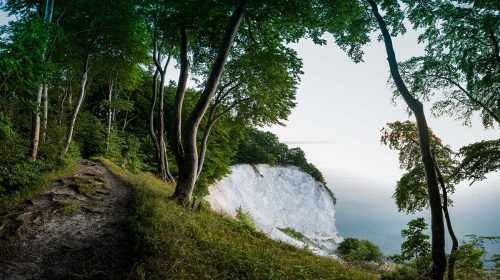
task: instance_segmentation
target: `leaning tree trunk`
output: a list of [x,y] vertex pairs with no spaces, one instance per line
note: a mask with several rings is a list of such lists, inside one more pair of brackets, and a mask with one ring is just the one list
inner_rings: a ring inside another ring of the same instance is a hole
[[447,226],[448,232],[452,241],[452,246],[448,263],[448,280],[454,280],[454,271],[456,260],[456,252],[458,249],[459,243],[452,226],[451,220],[448,209],[448,200],[446,187],[444,179],[441,173],[439,168],[433,159],[435,164],[436,172],[439,184],[440,184],[443,196],[443,206],[442,206]]
[[[240,24],[244,16],[244,11],[247,1],[245,0],[240,0],[236,8],[230,18],[216,58],[212,68],[203,92],[195,107],[191,113],[187,121],[185,130],[182,134],[183,139],[180,142],[178,138],[179,133],[174,133],[174,141],[172,145],[182,145],[183,156],[181,162],[178,162],[179,170],[179,177],[173,197],[182,205],[188,206],[191,199],[198,173],[197,133],[201,121],[206,112],[216,90],[232,45]],[[174,150],[179,149],[174,147]]]
[[149,118],[149,131],[151,139],[154,145],[155,151],[155,159],[157,163],[157,168],[158,174],[162,175],[161,174],[161,158],[159,153],[160,149],[157,136],[156,135],[154,123],[154,116],[156,104],[157,96],[157,83],[159,72],[157,69],[153,77],[152,86],[152,94],[150,107]]
[[424,166],[431,213],[432,249],[432,263],[430,275],[433,279],[443,279],[446,268],[445,243],[445,234],[441,201],[438,183],[431,152],[429,132],[422,103],[413,97],[409,91],[400,75],[391,36],[384,20],[380,14],[376,3],[372,0],[367,0],[377,21],[383,36],[391,74],[394,81],[399,92],[416,117],[422,161]]
[[75,107],[72,113],[70,121],[68,125],[67,137],[66,144],[64,151],[65,154],[69,149],[72,139],[74,128],[76,121],[77,116],[79,112],[81,105],[85,96],[86,85],[88,77],[88,72],[89,54],[87,54],[86,60],[85,60],[81,79],[79,96],[76,102]]
[[[32,127],[31,155],[31,160],[35,161],[37,157],[40,137],[40,110],[42,98],[43,90],[44,86],[46,86],[46,77],[44,74],[43,79],[41,84],[38,89],[36,106],[35,111],[35,115],[33,116]],[[54,0],[47,0],[46,3],[44,20],[45,26],[45,32],[47,32],[47,26],[52,20],[54,4]],[[41,58],[42,63],[45,63],[45,50]]]

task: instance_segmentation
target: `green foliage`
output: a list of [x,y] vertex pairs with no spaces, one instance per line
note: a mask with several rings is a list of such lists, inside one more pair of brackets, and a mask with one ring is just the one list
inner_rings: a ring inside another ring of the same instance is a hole
[[421,57],[414,57],[401,65],[402,71],[413,93],[427,98],[436,97],[433,108],[436,115],[449,114],[463,120],[466,124],[470,124],[470,118],[474,112],[480,112],[483,118],[484,127],[492,126],[493,122],[500,122],[499,100],[498,89],[500,84],[498,73],[499,67],[498,34],[500,23],[497,19],[498,3],[490,0],[477,2],[472,0],[458,1],[451,0],[439,1],[418,1],[404,0],[406,14],[415,29],[424,30],[418,40],[426,44],[425,55]]
[[254,235],[261,234],[257,229],[255,222],[253,218],[249,212],[247,212],[243,211],[241,207],[236,208],[236,215],[235,217],[242,229],[250,234]]
[[278,228],[279,230],[293,238],[298,239],[296,240],[304,241],[305,235],[300,232],[299,232],[292,228],[288,227],[286,228]]
[[378,246],[367,240],[361,240],[354,238],[348,238],[344,239],[337,248],[337,252],[339,253],[349,260],[354,261],[380,261],[382,256],[382,252],[380,250]]
[[321,172],[312,164],[307,162],[304,152],[299,148],[295,148],[289,149],[286,144],[280,143],[278,137],[270,132],[265,132],[254,129],[248,129],[245,136],[242,141],[241,141],[236,154],[233,159],[233,163],[241,163],[279,165],[290,165],[298,167],[303,171],[309,174],[320,183],[326,185],[326,182]]
[[[399,157],[400,167],[406,171],[398,181],[393,196],[399,211],[403,211],[407,213],[414,213],[429,207],[425,170],[421,160],[418,132],[416,123],[408,121],[398,121],[387,124],[382,130],[381,142],[390,148],[399,151]],[[448,194],[455,192],[455,185],[458,181],[456,174],[458,163],[455,159],[455,154],[449,145],[444,145],[441,140],[430,130],[431,147],[433,154],[435,163],[439,169],[443,179]],[[447,202],[450,206],[453,202],[448,198]]]
[[411,220],[408,224],[408,228],[401,231],[401,236],[407,239],[401,244],[401,255],[403,260],[414,260],[418,263],[420,259],[429,253],[430,251],[429,235],[422,233],[427,229],[427,225],[423,217]]
[[421,280],[428,279],[423,277],[418,273],[418,271],[410,266],[402,265],[404,266],[398,266],[396,269],[388,271],[382,273],[381,278],[383,280],[406,280],[410,279],[415,280]]
[[0,112],[0,139],[1,141],[5,141],[14,137],[15,136],[15,132],[13,130],[11,126],[9,117],[4,114],[5,113]]
[[75,142],[79,145],[81,153],[84,158],[89,158],[98,155],[103,154],[106,148],[106,136],[105,127],[97,117],[88,112],[81,112],[77,121],[75,128]]
[[483,244],[484,239],[475,235],[467,235],[468,241],[463,241],[459,247],[456,253],[457,258],[456,265],[456,273],[457,279],[484,279],[485,275],[483,268],[484,263],[483,260],[486,254],[486,251]]
[[482,141],[465,146],[460,149],[459,154],[463,159],[458,168],[457,174],[460,179],[471,180],[471,184],[477,181],[480,181],[486,178],[486,174],[500,169],[500,139],[496,140]]
[[133,172],[138,172],[143,171],[147,169],[146,162],[146,156],[143,152],[143,143],[147,141],[141,141],[138,137],[131,133],[125,134],[119,131],[113,131],[109,136],[109,145],[105,155],[121,166],[121,167]]
[[198,279],[202,278],[223,279],[378,279],[377,275],[364,269],[351,265],[342,264],[329,257],[322,257],[284,243],[274,241],[262,235],[250,235],[241,225],[239,221],[215,213],[208,209],[198,212],[187,209],[168,199],[173,191],[173,187],[148,174],[131,174],[106,160],[100,159],[110,170],[131,184],[134,188],[130,211],[130,223],[131,235],[137,255],[137,261],[132,275],[146,279]]
[[[74,171],[78,168],[76,164],[73,160],[72,162],[66,165],[61,166],[53,170],[47,171],[43,173],[38,171],[36,178],[28,182],[23,180],[21,184],[14,191],[6,193],[1,193],[1,184],[0,187],[0,213],[8,209],[14,205],[24,200],[29,199],[40,192],[47,187],[49,187],[54,180]],[[19,179],[15,180],[19,183],[20,181]]]

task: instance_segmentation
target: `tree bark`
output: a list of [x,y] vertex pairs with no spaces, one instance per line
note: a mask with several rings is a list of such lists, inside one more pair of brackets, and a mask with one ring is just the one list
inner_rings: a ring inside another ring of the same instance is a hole
[[165,138],[165,133],[164,110],[164,102],[165,88],[164,83],[165,85],[166,70],[170,60],[170,56],[162,71],[160,71],[160,88],[159,93],[160,93],[159,116],[159,145],[160,149],[161,169],[162,180],[168,182],[174,182],[175,180],[171,174],[169,170],[168,160],[167,153]]
[[244,12],[247,2],[246,0],[240,0],[230,18],[216,58],[213,65],[203,92],[195,107],[187,120],[185,129],[182,134],[183,159],[181,165],[179,177],[173,197],[181,204],[188,206],[191,199],[198,173],[197,133],[201,121],[206,112],[216,90],[232,45],[240,24],[244,16]]
[[151,138],[155,148],[155,159],[157,163],[158,174],[162,175],[161,174],[162,170],[161,169],[161,158],[159,153],[160,149],[157,136],[156,135],[154,123],[154,116],[156,104],[157,96],[157,83],[159,72],[160,71],[156,70],[154,76],[153,74],[152,87],[152,93],[150,109],[149,122],[149,130]]
[[419,141],[423,165],[425,170],[431,215],[432,247],[432,265],[429,273],[432,278],[442,280],[446,269],[445,242],[444,233],[445,235],[441,201],[438,183],[431,152],[429,132],[422,103],[413,97],[409,91],[400,75],[391,36],[384,20],[380,14],[376,3],[372,0],[367,0],[371,7],[372,12],[376,19],[383,36],[391,74],[398,90],[407,104],[414,114],[417,122]]
[[108,99],[107,118],[107,143],[106,148],[107,152],[109,150],[111,134],[112,122],[113,119],[112,118],[113,113],[111,105],[112,99],[113,88],[114,86],[113,79],[110,79],[108,87]]
[[179,169],[179,173],[182,173],[183,162],[184,158],[184,153],[182,143],[182,117],[183,103],[186,89],[187,85],[187,81],[189,74],[189,70],[190,66],[187,54],[187,48],[188,42],[187,31],[184,26],[180,31],[181,44],[180,51],[180,70],[176,92],[174,100],[174,108],[171,133],[170,134],[170,143]]
[[42,133],[42,143],[45,144],[47,135],[48,117],[48,86],[46,83],[43,88],[43,125],[42,123],[43,128]]
[[437,165],[433,156],[433,161],[435,165],[438,181],[441,187],[442,192],[443,196],[443,207],[442,205],[444,216],[446,221],[448,232],[452,241],[452,246],[448,263],[448,280],[454,280],[454,271],[456,260],[456,252],[458,249],[459,243],[452,226],[451,220],[448,209],[448,200],[446,187],[444,179],[438,165]]
[[[154,142],[155,140],[155,148],[158,170],[162,180],[168,182],[175,182],[174,178],[171,174],[169,169],[165,138],[164,104],[164,95],[165,87],[164,87],[166,76],[166,71],[171,59],[170,54],[167,59],[167,60],[163,66],[161,64],[161,43],[158,47],[158,41],[156,27],[153,36],[153,61],[156,67],[156,69],[152,86],[153,94],[150,110],[150,134]],[[157,137],[154,128],[154,113],[157,96],[158,87],[157,85],[158,75],[160,76],[159,95],[159,110],[158,114],[159,122],[158,136]]]
[[43,86],[40,86],[38,90],[37,97],[36,107],[32,122],[32,135],[31,160],[36,161],[38,153],[38,149],[40,136],[40,108],[42,100],[43,90]]
[[78,114],[82,103],[85,96],[87,79],[88,79],[88,73],[89,67],[88,67],[90,55],[88,53],[87,55],[84,62],[83,71],[80,84],[80,93],[74,109],[72,113],[70,121],[68,125],[67,137],[66,144],[64,151],[65,154],[69,149],[72,139],[75,124],[76,120]]
[[[40,109],[42,100],[42,96],[44,91],[43,89],[46,84],[46,77],[44,74],[42,83],[38,89],[36,106],[35,110],[35,114],[32,121],[32,130],[31,153],[31,158],[34,162],[37,158],[40,136]],[[44,19],[45,27],[45,32],[47,32],[47,26],[52,20],[54,4],[54,0],[47,0],[46,3]],[[41,58],[42,63],[45,63],[45,50]]]

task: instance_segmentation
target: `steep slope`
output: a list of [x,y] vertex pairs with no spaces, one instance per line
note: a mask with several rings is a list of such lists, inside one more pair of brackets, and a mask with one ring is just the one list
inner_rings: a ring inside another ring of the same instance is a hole
[[337,245],[342,239],[335,228],[335,217],[334,198],[329,190],[311,176],[295,167],[241,164],[233,166],[229,175],[210,187],[210,194],[206,199],[215,211],[224,213],[234,217],[239,206],[244,211],[249,213],[255,221],[258,228],[265,232],[271,238],[284,241],[300,247],[308,246],[316,253],[323,255],[332,254]]
[[53,182],[51,186],[31,199],[17,205],[6,213],[0,214],[0,279],[126,279],[132,265],[130,258],[131,251],[127,233],[128,204],[132,195],[130,187],[117,178],[98,162],[82,159],[78,164],[78,170]]

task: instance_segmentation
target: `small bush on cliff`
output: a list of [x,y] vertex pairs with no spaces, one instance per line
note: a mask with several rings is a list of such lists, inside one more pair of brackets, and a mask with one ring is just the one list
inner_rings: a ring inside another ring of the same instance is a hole
[[378,246],[367,240],[361,240],[354,238],[347,238],[340,243],[337,249],[337,252],[344,256],[346,259],[354,261],[381,261],[382,254]]
[[236,210],[236,219],[240,225],[243,230],[253,235],[260,234],[260,233],[257,229],[255,222],[253,218],[249,212],[245,212],[240,206]]

